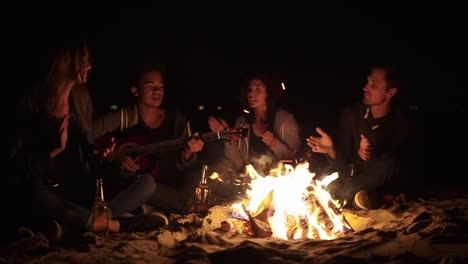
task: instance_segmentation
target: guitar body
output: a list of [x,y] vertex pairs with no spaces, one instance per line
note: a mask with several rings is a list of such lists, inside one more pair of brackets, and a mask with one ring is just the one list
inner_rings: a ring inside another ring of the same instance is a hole
[[145,145],[150,144],[149,139],[150,138],[141,131],[130,131],[133,133],[126,133],[117,140],[116,145],[116,151],[123,153],[131,157],[140,168],[137,172],[132,172],[124,170],[120,172],[121,176],[125,178],[135,174],[138,174],[146,172],[151,172],[152,176],[156,179],[159,172],[159,167],[154,156],[147,154],[142,154],[138,153],[134,155],[127,153],[127,150],[136,147]]

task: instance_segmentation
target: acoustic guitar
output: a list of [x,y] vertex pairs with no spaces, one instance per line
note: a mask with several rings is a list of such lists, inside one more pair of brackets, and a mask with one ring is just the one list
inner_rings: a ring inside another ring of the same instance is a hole
[[[193,137],[180,138],[157,142],[149,144],[145,144],[145,139],[136,136],[132,136],[119,141],[116,147],[117,151],[131,157],[141,167],[137,173],[151,170],[153,177],[156,177],[159,171],[159,166],[155,162],[155,158],[170,151],[182,150],[188,147],[187,142]],[[232,141],[236,141],[247,136],[248,132],[248,128],[230,128],[217,132],[210,132],[199,135],[196,138],[207,142],[219,140]],[[126,177],[136,173],[125,171],[121,171],[121,176]]]

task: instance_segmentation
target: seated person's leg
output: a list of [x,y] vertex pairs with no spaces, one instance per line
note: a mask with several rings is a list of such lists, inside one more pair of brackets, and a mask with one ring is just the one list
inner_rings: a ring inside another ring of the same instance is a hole
[[157,184],[156,189],[153,195],[147,202],[150,205],[154,206],[156,210],[161,210],[165,213],[169,213],[184,214],[188,213],[190,208],[187,204],[185,197],[182,197],[180,188],[179,190],[169,185],[165,184]]
[[127,186],[110,201],[109,206],[114,218],[119,217],[126,213],[131,212],[146,203],[154,194],[156,190],[156,184],[151,174],[142,174],[138,175],[135,175],[134,178],[129,181]]

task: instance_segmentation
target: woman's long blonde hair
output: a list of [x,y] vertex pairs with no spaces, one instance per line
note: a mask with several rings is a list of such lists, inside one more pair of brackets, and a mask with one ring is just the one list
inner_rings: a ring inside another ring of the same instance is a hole
[[62,96],[64,96],[67,82],[75,82],[78,74],[84,74],[85,68],[89,54],[88,47],[84,41],[79,41],[76,43],[59,47],[55,47],[49,57],[48,66],[45,78],[39,94],[40,106],[50,117],[57,108]]

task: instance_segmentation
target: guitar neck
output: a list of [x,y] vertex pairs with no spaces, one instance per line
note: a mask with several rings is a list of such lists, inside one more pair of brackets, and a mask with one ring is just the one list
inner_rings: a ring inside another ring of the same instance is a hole
[[132,156],[136,156],[153,154],[157,154],[165,152],[173,151],[185,148],[186,144],[185,140],[181,139],[173,139],[175,140],[170,140],[162,142],[155,143],[127,148],[123,150],[127,155]]
[[[169,140],[140,146],[130,147],[123,150],[124,153],[130,156],[149,155],[160,154],[166,152],[184,149],[187,147],[187,143],[190,139],[190,137],[185,138]],[[217,140],[221,139],[226,138],[226,135],[235,135],[240,132],[227,132],[221,131],[219,132],[211,132],[200,135],[199,138],[206,142]]]

